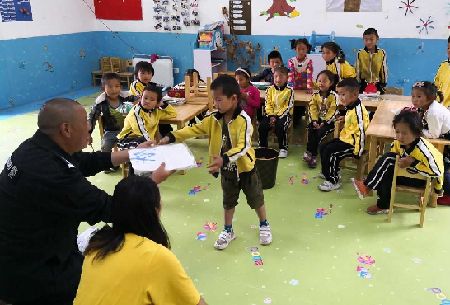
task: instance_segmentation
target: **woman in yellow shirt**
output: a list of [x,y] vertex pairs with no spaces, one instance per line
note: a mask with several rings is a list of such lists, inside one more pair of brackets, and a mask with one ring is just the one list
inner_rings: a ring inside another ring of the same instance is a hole
[[147,304],[182,305],[207,305],[176,257],[170,250],[170,242],[166,232],[160,221],[161,201],[159,190],[156,184],[149,178],[137,176],[129,176],[118,183],[114,192],[111,214],[112,228],[106,225],[92,237],[84,253],[86,257],[83,264],[81,278],[74,305],[112,305],[116,304],[139,305]]

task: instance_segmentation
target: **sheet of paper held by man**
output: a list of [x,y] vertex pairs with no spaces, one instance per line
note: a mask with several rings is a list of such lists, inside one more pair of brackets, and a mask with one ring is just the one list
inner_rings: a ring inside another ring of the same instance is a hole
[[140,148],[129,150],[129,157],[132,165],[136,173],[151,172],[155,170],[160,166],[162,162],[165,162],[167,170],[182,170],[196,167],[196,162],[192,153],[186,144],[182,143],[150,147],[152,148]]

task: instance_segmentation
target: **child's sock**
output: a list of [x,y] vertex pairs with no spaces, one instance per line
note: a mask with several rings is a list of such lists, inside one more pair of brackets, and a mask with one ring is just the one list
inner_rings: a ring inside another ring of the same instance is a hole
[[233,225],[224,225],[224,231],[229,232],[227,233],[231,233],[233,231],[232,226]]
[[269,226],[269,224],[267,220],[268,219],[264,219],[266,220],[260,221],[260,227],[265,226]]

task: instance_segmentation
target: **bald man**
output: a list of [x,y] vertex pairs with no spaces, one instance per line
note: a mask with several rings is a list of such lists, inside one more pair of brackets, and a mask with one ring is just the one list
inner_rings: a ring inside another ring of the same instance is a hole
[[[76,240],[78,227],[81,222],[96,223],[110,220],[111,196],[91,184],[85,177],[93,175],[129,160],[128,151],[86,153],[80,151],[86,147],[89,139],[87,116],[85,109],[77,102],[69,99],[57,98],[45,103],[38,115],[38,130],[33,136],[22,143],[12,154],[0,175],[0,299],[15,305],[26,304],[71,304],[75,296],[80,277],[83,257],[78,250]],[[162,165],[151,178],[158,183],[163,181],[169,174]],[[148,147],[151,143],[145,142],[140,147]]]

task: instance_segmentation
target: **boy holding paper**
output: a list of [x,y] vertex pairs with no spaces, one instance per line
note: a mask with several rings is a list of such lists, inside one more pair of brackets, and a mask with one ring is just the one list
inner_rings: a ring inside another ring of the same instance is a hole
[[221,183],[223,191],[224,228],[214,245],[217,250],[224,250],[236,236],[232,227],[232,221],[241,188],[246,196],[248,205],[255,210],[260,221],[259,237],[261,245],[269,245],[272,241],[272,234],[266,215],[262,185],[255,167],[255,153],[251,145],[251,138],[253,130],[250,117],[242,109],[240,105],[240,88],[237,82],[233,77],[226,75],[221,75],[211,83],[215,105],[218,110],[205,117],[200,123],[170,133],[158,143],[163,144],[183,141],[186,139],[203,135],[209,135],[209,153],[212,161],[208,167],[210,173],[217,177],[218,173],[221,172]]

